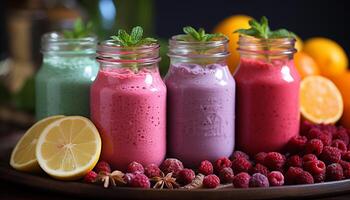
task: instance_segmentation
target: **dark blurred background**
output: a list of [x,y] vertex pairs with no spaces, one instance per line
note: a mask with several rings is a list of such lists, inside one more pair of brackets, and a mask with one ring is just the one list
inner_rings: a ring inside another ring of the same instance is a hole
[[71,28],[75,19],[81,17],[85,20],[90,20],[95,24],[96,32],[100,39],[105,39],[116,32],[118,28],[129,29],[137,24],[143,26],[147,35],[159,38],[162,46],[162,54],[163,60],[160,65],[162,73],[166,72],[168,64],[166,55],[167,38],[175,34],[181,33],[182,27],[188,25],[196,27],[202,27],[210,31],[222,20],[233,15],[242,14],[257,18],[264,15],[268,17],[273,29],[283,27],[293,31],[304,40],[311,37],[321,36],[329,38],[335,41],[345,49],[350,56],[350,43],[349,39],[350,31],[346,20],[350,20],[350,13],[345,0],[319,0],[315,1],[297,0],[218,0],[212,1],[178,0],[174,1],[158,0],[3,0],[0,9],[0,131],[5,131],[14,124],[19,127],[25,127],[32,123],[33,119],[32,115],[34,111],[34,76],[41,64],[40,43],[40,38],[42,34],[48,31]]

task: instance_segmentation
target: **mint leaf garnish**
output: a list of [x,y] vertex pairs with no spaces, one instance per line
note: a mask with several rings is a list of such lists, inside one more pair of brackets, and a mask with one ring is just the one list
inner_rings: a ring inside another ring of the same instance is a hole
[[84,24],[81,18],[78,18],[74,23],[73,29],[71,30],[64,30],[63,33],[64,38],[69,39],[75,39],[87,37],[93,33],[93,23],[91,22],[86,23],[88,24]]
[[258,20],[253,19],[249,21],[250,28],[248,29],[239,29],[234,31],[234,33],[239,33],[245,35],[252,36],[258,38],[267,39],[286,38],[295,38],[296,36],[294,33],[289,31],[285,29],[280,29],[273,31],[270,30],[268,20],[264,15],[260,20],[260,22],[256,21]]
[[110,37],[113,41],[114,42],[121,46],[128,47],[132,47],[146,45],[147,45],[158,42],[157,41],[157,40],[149,37],[143,38],[143,28],[139,26],[137,26],[133,28],[130,34],[129,34],[123,29],[119,29],[117,34],[113,36]]
[[184,37],[180,38],[186,41],[196,41],[205,42],[213,40],[215,38],[221,37],[225,37],[226,39],[226,36],[220,33],[216,33],[212,34],[206,33],[204,29],[202,28],[200,28],[197,30],[190,26],[187,26],[183,28],[183,32],[187,35],[184,35]]

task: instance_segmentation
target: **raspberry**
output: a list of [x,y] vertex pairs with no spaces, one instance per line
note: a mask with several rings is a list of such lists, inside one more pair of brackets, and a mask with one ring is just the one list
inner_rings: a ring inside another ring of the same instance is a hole
[[130,163],[127,168],[127,172],[130,173],[138,173],[143,174],[144,172],[144,167],[139,163],[134,161]]
[[208,188],[215,188],[220,185],[220,181],[219,177],[213,174],[207,176],[205,176],[203,180],[203,187]]
[[325,173],[326,169],[326,167],[325,163],[319,160],[312,160],[314,161],[309,161],[305,163],[304,164],[304,170],[310,172],[312,175],[316,175]]
[[335,139],[334,141],[333,139],[331,146],[334,147],[338,148],[341,152],[345,152],[347,151],[347,147],[344,141],[339,139]]
[[126,173],[125,175],[124,173],[123,179],[126,183],[126,184],[130,186],[131,182],[131,181],[134,177],[135,175],[131,173]]
[[277,152],[269,152],[266,156],[264,162],[265,165],[268,169],[273,170],[281,171],[282,170],[284,165],[286,161],[285,157],[281,154]]
[[336,132],[336,133],[333,134],[333,140],[338,139],[343,140],[347,146],[349,143],[349,135],[347,131],[344,127],[339,127]]
[[336,163],[338,163],[341,158],[341,151],[337,148],[329,146],[325,146],[322,153],[319,158],[327,164]]
[[337,127],[333,125],[329,124],[322,124],[318,125],[318,128],[323,131],[326,132],[327,132],[332,135],[334,135],[337,131]]
[[301,173],[296,176],[295,181],[296,184],[313,184],[314,182],[313,176],[308,172],[304,171],[301,172]]
[[305,163],[311,161],[318,160],[317,156],[316,156],[313,154],[307,154],[303,156],[303,163]]
[[205,160],[201,162],[199,168],[198,167],[198,172],[204,175],[208,175],[213,174],[213,166],[211,162],[207,160]]
[[303,169],[298,167],[289,167],[289,168],[285,174],[285,180],[287,184],[294,184],[296,183],[296,179],[301,173],[302,171],[303,173]]
[[252,167],[252,166],[251,162],[246,159],[241,157],[242,158],[239,158],[235,159],[232,163],[232,167],[234,174],[237,174],[241,172],[249,172],[249,171]]
[[183,169],[184,169],[182,162],[177,159],[173,158],[167,158],[167,159],[163,161],[164,162],[160,165],[160,169],[166,174],[171,173],[176,177],[179,172]]
[[249,156],[245,153],[241,151],[234,151],[231,157],[231,159],[232,161],[238,158],[242,157],[248,160],[249,160]]
[[341,165],[337,163],[333,163],[329,165],[328,165],[326,169],[326,179],[329,181],[335,181],[343,179],[344,175],[343,173],[343,169]]
[[231,183],[233,180],[234,174],[232,168],[226,167],[227,168],[223,168],[220,172],[219,174],[220,180],[223,183]]
[[84,182],[89,183],[94,183],[96,181],[98,174],[94,171],[89,171],[84,177]]
[[350,162],[350,151],[347,151],[342,154],[342,159],[346,161]]
[[233,182],[233,187],[236,188],[248,188],[249,186],[250,176],[249,174],[245,172],[242,172],[240,173],[235,176],[234,175]]
[[269,173],[267,177],[268,177],[269,182],[271,186],[280,186],[284,185],[284,177],[282,173],[278,171],[273,171]]
[[232,163],[228,158],[224,157],[222,158],[221,158],[215,161],[214,166],[214,168],[216,172],[220,172],[220,170],[226,167],[231,167],[232,165]]
[[131,187],[144,188],[150,188],[150,182],[147,176],[143,174],[138,173],[133,175],[135,176],[131,179],[130,184]]
[[346,161],[341,160],[340,162],[339,160],[339,163],[342,167],[343,168],[343,172],[344,178],[349,179],[350,177],[350,163]]
[[316,155],[320,155],[322,152],[323,148],[323,144],[321,140],[317,139],[312,139],[308,141],[305,147],[305,153],[311,153]]
[[308,139],[304,136],[295,136],[293,137],[288,141],[287,146],[287,151],[293,153],[297,153],[303,150],[306,144],[307,140]]
[[300,131],[302,135],[307,135],[310,129],[313,128],[317,128],[317,125],[310,123],[312,122],[307,121],[303,121],[300,127],[301,129]]
[[264,160],[267,154],[268,153],[262,152],[260,152],[256,154],[254,158],[255,162],[257,163],[264,164]]
[[331,144],[332,138],[332,134],[327,131],[323,131],[318,128],[312,128],[309,132],[307,136],[309,140],[314,139],[320,139],[322,142],[324,146],[329,146]]
[[322,174],[314,175],[313,176],[315,184],[316,183],[321,183],[325,181],[325,179],[326,173],[320,173]]
[[195,177],[195,174],[193,170],[185,168],[186,169],[181,170],[178,174],[176,180],[181,184],[185,185],[191,183]]
[[265,175],[258,173],[256,173],[252,175],[249,181],[249,187],[269,187],[269,183],[268,179]]
[[111,168],[109,164],[107,162],[103,161],[99,161],[96,165],[94,169],[95,172],[96,170],[96,173],[104,172],[109,173],[111,173]]
[[302,158],[298,155],[294,155],[292,156],[287,159],[286,166],[289,167],[302,167],[302,162],[303,162]]
[[150,178],[155,177],[160,177],[162,173],[158,166],[154,164],[149,164],[151,165],[146,166],[144,170],[144,174],[148,177]]
[[251,174],[260,173],[266,176],[268,175],[269,171],[264,165],[258,163],[253,167],[249,170],[250,175]]

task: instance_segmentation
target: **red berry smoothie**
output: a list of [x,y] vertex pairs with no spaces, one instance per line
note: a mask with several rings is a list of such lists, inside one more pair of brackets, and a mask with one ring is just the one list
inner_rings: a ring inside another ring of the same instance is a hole
[[91,92],[91,117],[100,132],[103,142],[101,160],[105,160],[111,164],[113,168],[125,170],[130,162],[135,161],[144,165],[153,164],[160,165],[165,156],[166,150],[166,88],[161,78],[157,67],[152,68],[141,68],[137,73],[127,68],[110,68],[105,69],[101,68],[95,81],[92,85]]
[[235,76],[237,89],[236,100],[236,122],[237,126],[236,133],[237,148],[251,155],[261,152],[280,151],[286,145],[290,138],[298,134],[299,130],[299,122],[300,118],[299,111],[299,92],[300,78],[294,66],[293,60],[274,59],[268,62],[253,58],[241,58],[240,66]]

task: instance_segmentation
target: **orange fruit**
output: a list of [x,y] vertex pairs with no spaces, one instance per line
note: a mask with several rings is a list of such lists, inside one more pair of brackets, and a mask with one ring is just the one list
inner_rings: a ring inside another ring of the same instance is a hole
[[303,78],[310,75],[319,75],[320,73],[317,63],[313,60],[313,58],[309,56],[309,55],[302,51],[298,52],[294,55],[294,60],[295,66],[301,77],[302,78]]
[[336,76],[331,77],[331,79],[335,84],[337,86],[341,93],[343,98],[344,112],[340,122],[343,126],[350,129],[350,71],[347,71],[343,73]]
[[295,48],[297,51],[298,52],[302,51],[303,47],[303,40],[298,36],[296,36]]
[[343,111],[343,102],[341,94],[338,89],[332,81],[324,77],[316,75],[306,77],[301,81],[300,90],[300,110],[302,117],[311,122],[316,123],[321,123],[330,124],[334,123],[338,121],[342,115]]
[[214,28],[213,32],[216,33],[221,33],[226,35],[229,39],[229,50],[231,54],[228,58],[228,65],[232,74],[236,71],[237,66],[239,62],[239,52],[237,51],[238,45],[237,43],[239,39],[239,34],[237,33],[233,33],[235,30],[240,29],[246,29],[250,27],[249,22],[252,18],[250,16],[242,15],[234,15],[227,18],[222,21]]
[[321,74],[327,77],[343,73],[346,69],[348,65],[348,59],[346,54],[344,50],[341,46],[331,39],[318,37],[319,38],[312,38],[308,40],[304,43],[303,51],[310,55],[315,61],[318,64]]

